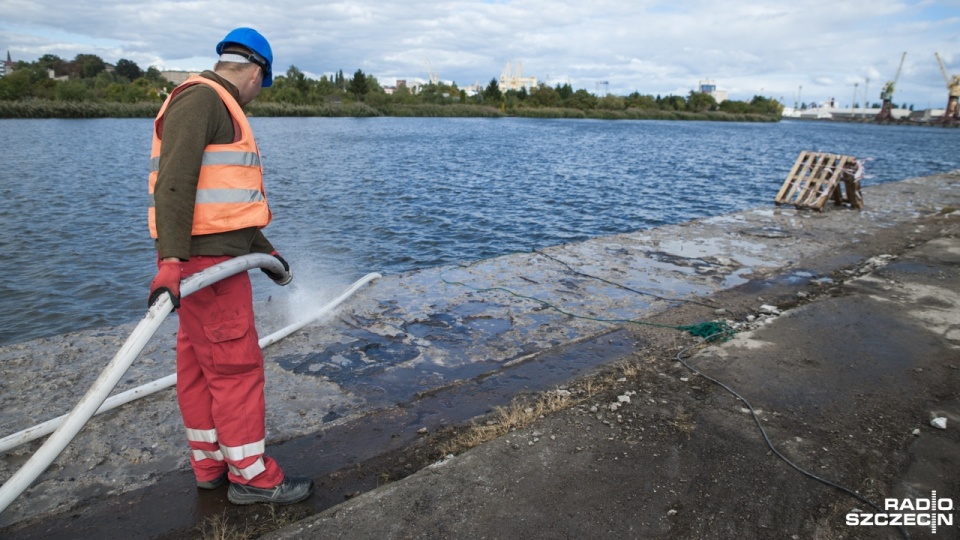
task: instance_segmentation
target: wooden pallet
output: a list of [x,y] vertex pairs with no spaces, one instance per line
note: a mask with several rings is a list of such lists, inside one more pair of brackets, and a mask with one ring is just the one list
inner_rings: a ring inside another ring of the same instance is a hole
[[775,199],[776,205],[791,204],[798,208],[811,208],[822,212],[827,199],[833,199],[836,205],[848,204],[853,208],[862,209],[863,203],[860,182],[862,175],[862,166],[855,157],[842,155],[803,151],[797,159]]

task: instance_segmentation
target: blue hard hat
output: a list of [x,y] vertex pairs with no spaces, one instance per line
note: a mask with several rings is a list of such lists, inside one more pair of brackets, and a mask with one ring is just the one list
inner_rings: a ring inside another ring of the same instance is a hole
[[237,44],[249,50],[254,53],[254,57],[248,59],[257,64],[262,68],[264,73],[262,87],[269,87],[272,83],[272,65],[273,59],[272,50],[267,40],[257,31],[251,28],[241,27],[230,31],[216,47],[217,55],[222,54],[224,47],[230,44]]

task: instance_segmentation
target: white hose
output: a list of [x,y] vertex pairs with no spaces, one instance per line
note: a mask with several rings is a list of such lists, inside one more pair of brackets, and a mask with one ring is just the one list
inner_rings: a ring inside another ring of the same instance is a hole
[[[281,340],[310,323],[329,313],[357,291],[360,287],[373,280],[382,276],[377,273],[370,273],[359,280],[338,297],[325,305],[316,312],[296,323],[290,325],[265,337],[261,338],[258,343],[261,349],[265,348]],[[162,378],[110,397],[96,410],[95,415],[112,410],[122,405],[173,386],[176,382],[176,374],[172,374]],[[67,418],[66,414],[23,430],[0,439],[0,452],[6,451],[51,433]]]
[[[50,465],[95,413],[173,308],[171,299],[168,293],[152,304],[145,317],[137,326],[128,339],[91,387],[65,419],[60,426],[23,466],[0,487],[0,513],[4,510]],[[181,283],[181,296],[187,296],[206,286],[243,271],[258,267],[280,274],[287,272],[277,258],[264,254],[251,254],[230,259],[189,277]]]
[[[105,400],[95,413],[97,415],[111,410],[129,402],[170,387],[176,383],[176,373],[166,377],[116,395]],[[0,439],[0,452],[6,451],[51,433],[58,428],[69,415],[65,414],[58,417],[25,429]]]

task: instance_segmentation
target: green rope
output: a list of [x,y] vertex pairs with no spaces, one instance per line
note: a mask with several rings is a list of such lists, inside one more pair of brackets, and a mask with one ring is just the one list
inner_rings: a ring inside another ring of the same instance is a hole
[[722,342],[730,339],[736,331],[723,321],[708,321],[693,325],[676,327],[676,329],[687,331],[694,336],[703,338],[708,341],[712,341],[719,338]]
[[459,281],[454,281],[446,279],[443,274],[444,270],[441,267],[439,276],[442,282],[451,285],[458,285],[479,292],[488,292],[499,291],[523,299],[535,301],[562,314],[574,318],[606,323],[634,324],[685,331],[696,337],[701,337],[709,341],[719,338],[723,341],[729,340],[735,331],[723,321],[710,321],[687,326],[673,326],[632,319],[602,318],[577,314],[568,311],[540,298],[521,294],[503,287],[479,287]]

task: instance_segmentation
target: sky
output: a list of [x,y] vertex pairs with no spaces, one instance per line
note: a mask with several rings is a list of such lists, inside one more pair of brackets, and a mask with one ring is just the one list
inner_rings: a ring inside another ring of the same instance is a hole
[[78,54],[94,54],[111,63],[124,59],[163,70],[208,70],[216,60],[215,44],[234,27],[255,27],[271,42],[276,76],[294,66],[312,78],[342,70],[349,77],[358,69],[388,85],[399,79],[427,81],[431,74],[462,87],[487,84],[510,67],[551,86],[564,84],[596,94],[686,95],[707,80],[734,99],[747,101],[758,94],[787,104],[823,102],[834,98],[839,106],[878,101],[882,86],[895,78],[903,58],[893,102],[921,109],[944,107],[949,93],[934,53],[939,53],[949,75],[960,74],[960,0],[620,0],[360,0],[354,1],[282,0],[250,2],[245,0],[74,0],[0,0],[0,55],[8,51],[14,61],[33,61],[48,53],[70,61]]

